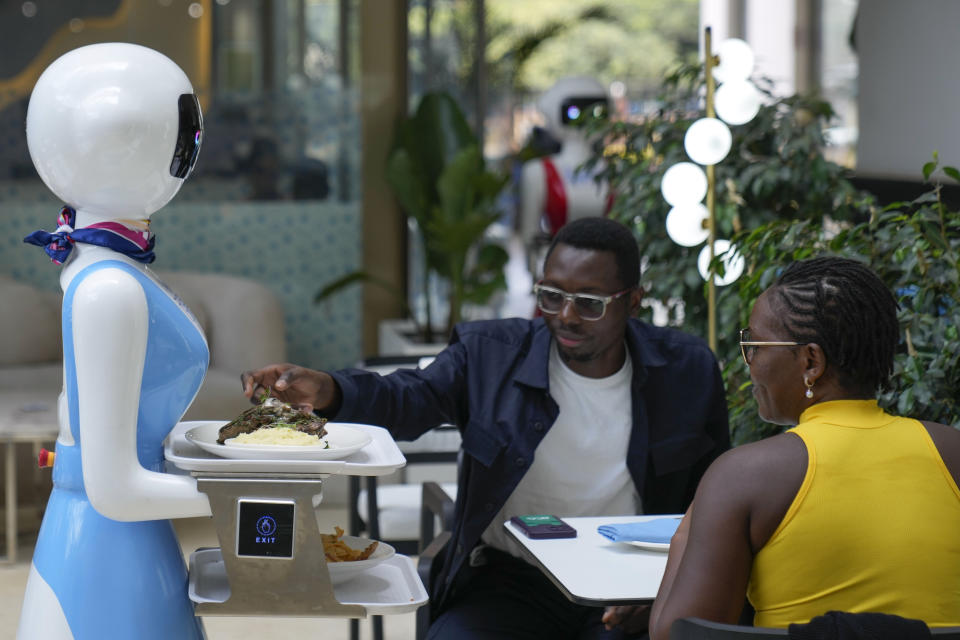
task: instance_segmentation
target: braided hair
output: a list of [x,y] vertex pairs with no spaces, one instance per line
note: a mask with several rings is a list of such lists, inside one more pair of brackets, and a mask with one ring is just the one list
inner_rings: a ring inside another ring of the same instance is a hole
[[780,302],[785,329],[797,343],[817,343],[823,350],[827,363],[834,371],[841,387],[860,396],[873,397],[878,390],[886,386],[893,369],[894,355],[899,339],[896,300],[888,288],[870,268],[854,260],[836,257],[819,257],[793,263],[782,273],[770,290]]
[[619,278],[623,287],[635,287],[639,285],[640,267],[639,248],[636,240],[632,233],[625,225],[612,219],[600,217],[588,217],[572,221],[562,227],[553,239],[545,256],[544,263],[545,265],[557,244],[566,244],[575,248],[610,252],[614,254]]

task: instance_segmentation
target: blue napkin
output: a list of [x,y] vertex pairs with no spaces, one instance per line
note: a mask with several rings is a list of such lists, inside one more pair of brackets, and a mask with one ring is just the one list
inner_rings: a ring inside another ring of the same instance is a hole
[[667,517],[639,522],[602,525],[598,527],[598,533],[615,542],[621,542],[636,541],[654,543],[669,543],[681,521],[679,517]]

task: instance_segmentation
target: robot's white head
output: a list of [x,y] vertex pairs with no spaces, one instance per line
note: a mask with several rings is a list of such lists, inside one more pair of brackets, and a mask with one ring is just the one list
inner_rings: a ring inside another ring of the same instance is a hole
[[106,217],[147,217],[174,197],[196,161],[202,135],[202,117],[189,79],[173,61],[152,49],[127,43],[107,43],[81,47],[58,58],[41,74],[30,98],[26,123],[28,147],[34,164],[44,183],[67,205]]
[[538,107],[546,119],[548,130],[561,139],[578,130],[576,124],[588,117],[606,117],[609,109],[609,101],[603,85],[594,78],[581,76],[560,78],[553,86],[543,93],[538,101]]

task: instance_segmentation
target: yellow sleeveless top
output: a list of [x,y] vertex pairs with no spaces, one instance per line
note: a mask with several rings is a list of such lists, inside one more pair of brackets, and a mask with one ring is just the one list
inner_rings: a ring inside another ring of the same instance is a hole
[[754,625],[783,628],[792,622],[805,622],[830,610],[853,612],[880,612],[925,620],[931,626],[960,625],[960,492],[921,422],[887,414],[872,400],[843,400],[816,404],[804,411],[797,426],[789,431],[802,438],[808,453],[807,471],[801,486],[778,528],[754,559],[747,595],[756,612]]

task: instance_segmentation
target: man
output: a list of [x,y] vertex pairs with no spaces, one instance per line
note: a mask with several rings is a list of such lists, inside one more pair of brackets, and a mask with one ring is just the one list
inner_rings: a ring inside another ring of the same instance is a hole
[[[543,280],[534,287],[543,319],[509,319],[464,323],[455,328],[448,347],[424,370],[401,370],[384,377],[355,369],[326,374],[289,365],[275,365],[242,374],[244,393],[250,398],[268,388],[284,401],[310,404],[320,413],[335,420],[385,425],[397,439],[413,439],[444,422],[457,424],[464,439],[452,539],[432,586],[433,638],[621,638],[622,630],[604,631],[600,609],[572,604],[536,568],[524,562],[501,526],[511,515],[549,513],[562,517],[685,512],[705,468],[729,446],[727,412],[719,367],[703,341],[670,329],[654,327],[631,318],[641,303],[637,242],[625,226],[605,218],[584,218],[561,228],[546,254]],[[619,610],[612,621],[625,619]]]

